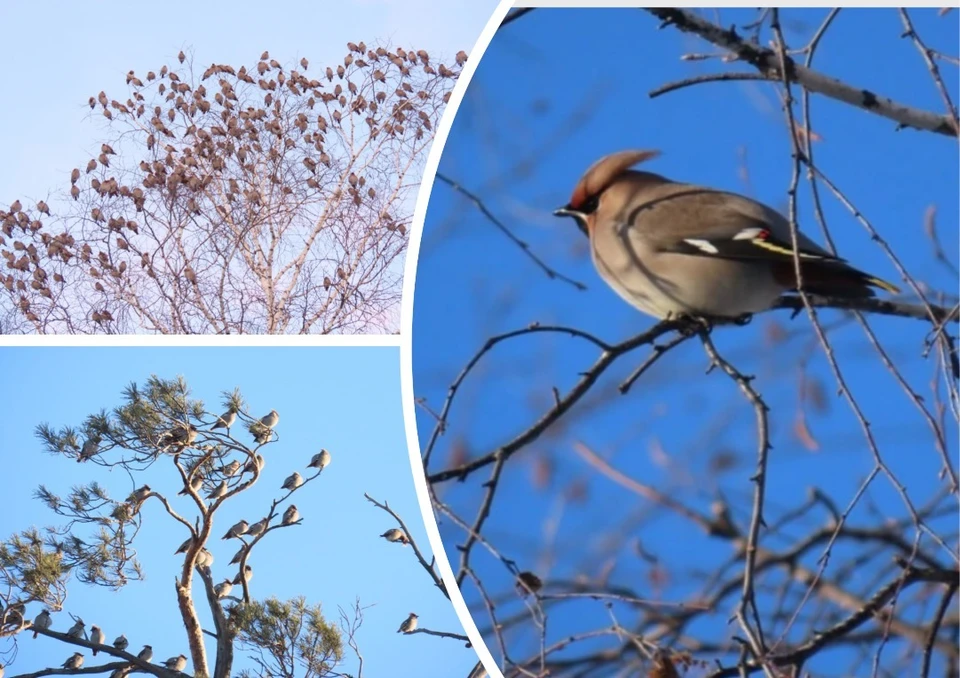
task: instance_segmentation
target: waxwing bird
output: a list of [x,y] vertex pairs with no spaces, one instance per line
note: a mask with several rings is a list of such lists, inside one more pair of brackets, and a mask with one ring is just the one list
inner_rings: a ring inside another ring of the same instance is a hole
[[195,564],[197,568],[204,567],[211,567],[214,561],[214,556],[208,550],[204,548],[199,551],[197,555]]
[[234,460],[229,463],[221,468],[221,472],[227,477],[231,477],[237,474],[241,467],[241,464],[238,460]]
[[77,462],[82,462],[91,458],[97,454],[100,438],[96,437],[91,437],[85,441],[77,458]]
[[[44,608],[33,621],[33,628],[44,630],[49,629],[52,623],[52,619],[49,611]],[[33,636],[35,638],[39,637],[37,632],[35,629]]]
[[283,483],[280,489],[286,489],[291,491],[299,487],[303,484],[303,478],[298,472],[294,472],[294,473],[287,477]]
[[139,503],[144,501],[151,493],[151,489],[149,485],[144,485],[135,490],[128,498],[128,501],[132,503]]
[[117,638],[116,638],[113,644],[115,648],[121,651],[125,651],[129,644],[129,640],[122,634]]
[[248,582],[252,579],[253,573],[252,566],[246,565],[244,569],[242,580],[240,573],[239,572],[232,581],[232,585],[240,585],[242,581]]
[[224,540],[238,537],[247,533],[249,529],[249,525],[246,520],[242,520],[232,526],[222,538]]
[[285,511],[282,517],[282,525],[289,525],[294,523],[300,520],[300,515],[298,510],[295,505],[290,505]]
[[[102,630],[98,626],[94,625],[91,628],[89,641],[94,644],[99,645],[104,644],[105,636]],[[97,656],[98,649],[94,648],[92,651],[93,656]]]
[[179,424],[162,435],[158,441],[158,445],[162,447],[175,446],[180,450],[187,446],[191,445],[195,440],[199,431],[193,424]]
[[313,456],[307,468],[315,468],[322,470],[331,462],[331,454],[325,449],[321,449],[321,451]]
[[515,587],[519,594],[524,597],[536,593],[542,589],[543,585],[542,579],[534,573],[529,571],[523,571],[518,574],[515,583]]
[[412,632],[417,628],[418,621],[418,615],[411,612],[407,618],[402,622],[398,630],[398,633],[408,634]]
[[244,554],[246,550],[246,545],[243,545],[234,556],[229,563],[230,565],[239,564],[241,561]]
[[[193,478],[190,480],[189,487],[191,489],[195,492],[199,491],[202,486],[203,480],[202,476],[196,473]],[[186,486],[178,492],[178,495],[182,496],[186,496],[189,494],[189,490]]]
[[186,667],[187,661],[187,657],[181,654],[164,661],[163,664],[168,669],[180,672]]
[[[776,211],[749,198],[729,192],[677,182],[650,172],[634,170],[630,168],[657,156],[660,152],[629,150],[605,156],[588,169],[574,189],[568,204],[553,213],[558,216],[570,216],[590,239],[592,259],[601,278],[628,303],[653,317],[698,316],[736,318],[769,309],[784,292],[798,289],[789,220]],[[852,299],[875,296],[871,286],[897,293],[896,286],[856,269],[823,249],[803,234],[797,233],[798,258],[803,289],[806,293]]]
[[235,422],[237,416],[237,412],[231,408],[229,411],[221,415],[213,426],[211,430],[215,430],[219,428],[224,428],[229,430]]
[[390,542],[399,543],[404,546],[409,543],[409,539],[402,529],[397,528],[393,528],[388,530],[381,535],[380,536]]
[[144,645],[143,649],[138,653],[137,657],[142,660],[148,663],[153,657],[153,651],[152,646],[148,645]]
[[214,586],[214,591],[216,595],[217,599],[222,599],[226,597],[231,593],[233,586],[231,580],[225,579],[224,581]]
[[215,500],[221,498],[226,494],[228,490],[226,481],[222,481],[207,494],[207,498]]
[[260,535],[265,531],[268,526],[268,519],[264,518],[251,525],[250,526],[247,533],[247,536],[252,537],[256,537]]
[[62,664],[62,667],[66,669],[79,669],[83,665],[84,661],[84,655],[78,652],[76,652]]
[[265,463],[263,456],[259,454],[256,454],[254,460],[249,460],[244,467],[244,472],[253,472],[255,468],[259,469],[261,471],[263,470]]
[[81,618],[77,618],[74,624],[68,631],[66,636],[73,638],[81,638],[86,639],[85,628],[85,624]]
[[190,549],[193,544],[194,540],[192,536],[186,539],[178,548],[175,552],[174,555],[185,553]]
[[265,427],[269,429],[274,428],[277,424],[279,420],[279,416],[276,410],[271,410],[269,414],[266,415],[260,419],[260,423]]

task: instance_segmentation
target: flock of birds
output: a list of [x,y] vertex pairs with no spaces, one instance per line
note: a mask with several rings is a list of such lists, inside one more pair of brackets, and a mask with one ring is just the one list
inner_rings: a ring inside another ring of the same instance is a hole
[[[242,519],[230,527],[220,539],[239,539],[244,543],[229,564],[240,564],[252,543],[240,538],[257,538],[270,527],[268,517],[252,523]],[[195,442],[200,429],[191,424],[181,424],[160,436],[158,446],[166,448],[175,445],[180,453]],[[68,638],[85,640],[97,646],[105,646],[106,638],[101,628],[95,625],[90,627],[89,638],[82,618],[74,617],[75,623],[66,634]],[[230,597],[233,587],[252,580],[253,572],[251,565],[247,565],[233,579],[227,578],[213,587],[218,600]],[[257,421],[250,429],[258,443],[266,442],[280,418],[276,410],[272,410]],[[220,469],[226,478],[208,492],[205,498],[216,501],[227,494],[229,480],[241,470],[241,462],[234,460]],[[98,455],[102,437],[95,435],[88,438],[80,448],[76,461],[83,462]],[[43,609],[32,622],[33,638],[52,627],[52,617],[50,611]],[[237,420],[237,411],[232,408],[218,417],[211,430],[226,429],[228,433]],[[405,546],[411,542],[408,536],[401,528],[390,528],[379,536],[387,541]],[[328,450],[323,449],[311,458],[308,467],[322,472],[332,459]],[[165,668],[182,673],[187,666],[187,656],[180,654],[161,662]],[[305,483],[302,475],[295,471],[284,480],[280,488],[292,492]],[[148,484],[135,490],[128,498],[129,503],[139,505],[153,494]],[[300,521],[300,514],[296,506],[292,504],[285,509],[281,519],[281,525],[289,525]],[[418,615],[411,612],[398,628],[398,633],[410,634],[417,629]],[[212,554],[204,547],[197,554],[195,564],[197,568],[210,568],[214,559]],[[81,669],[85,658],[81,652],[75,652],[60,666],[65,669]],[[188,485],[177,494],[184,495],[201,490],[203,477],[199,473],[188,480]],[[152,646],[145,645],[135,657],[142,662],[152,662],[154,655]],[[125,653],[129,645],[128,639],[122,634],[113,641],[112,648]],[[243,467],[244,472],[252,471],[255,462],[259,470],[263,468],[263,457],[258,454]],[[195,536],[191,536],[175,550],[175,555],[187,553],[193,546]],[[113,671],[110,678],[123,678],[135,668],[135,663]],[[100,648],[96,647],[91,652],[96,657]],[[4,676],[0,665],[0,678]]]
[[[369,48],[363,43],[350,42],[343,63],[308,78],[308,60],[300,60],[302,71],[287,69],[265,51],[254,69],[213,63],[193,86],[166,65],[139,78],[132,70],[126,76],[131,95],[124,101],[109,98],[103,90],[87,102],[109,120],[122,119],[144,133],[148,157],[139,162],[140,171],[120,169],[116,150],[106,142],[85,167],[92,191],[88,220],[109,232],[116,248],[109,254],[60,233],[43,231],[41,216],[52,213],[46,202],[38,201],[35,214],[19,199],[0,212],[0,233],[9,238],[19,229],[26,235],[15,250],[2,252],[10,273],[0,278],[6,287],[51,300],[66,280],[60,272],[46,271],[46,266],[75,257],[105,280],[125,275],[129,267],[139,265],[150,278],[163,277],[164,271],[154,268],[152,256],[129,244],[140,232],[134,213],[151,212],[148,201],[156,200],[162,205],[176,205],[191,214],[203,214],[208,220],[241,221],[252,219],[277,201],[277,196],[293,193],[285,171],[272,170],[283,158],[308,170],[302,178],[305,187],[327,194],[328,168],[335,177],[341,151],[338,129],[357,116],[371,137],[421,139],[431,130],[439,108],[438,93],[427,83],[410,82],[411,68],[420,67],[426,75],[454,79],[468,58],[463,50],[456,55],[454,69],[438,63],[424,50]],[[404,235],[407,227],[388,214],[373,186],[364,186],[365,177],[350,173],[348,186],[334,191],[336,205],[368,206],[386,230]],[[70,174],[70,196],[80,201],[82,169],[76,166]],[[335,277],[323,276],[324,290],[335,288],[350,274],[339,266]],[[111,312],[104,308],[92,312],[90,317],[97,325],[115,320]],[[203,282],[188,264],[182,276],[193,285]],[[22,309],[27,320],[40,320],[27,301]],[[125,186],[121,175],[137,178]],[[187,57],[181,52],[178,58],[182,65]],[[449,87],[441,98],[449,101]],[[224,199],[209,200],[212,193]],[[353,131],[344,134],[353,142]]]
[[[180,424],[158,437],[157,446],[165,449],[175,446],[177,455],[195,442],[200,429],[192,424]],[[268,529],[270,521],[268,517],[251,524],[242,520],[231,527],[222,538],[227,539],[244,537],[255,538],[261,535]],[[66,634],[68,638],[82,639],[99,646],[105,645],[106,639],[102,629],[95,625],[90,627],[89,638],[82,618],[75,618],[75,623]],[[214,502],[227,494],[229,480],[241,470],[241,463],[235,460],[220,469],[225,478],[205,495]],[[258,443],[266,442],[279,421],[279,415],[275,409],[254,423],[252,430]],[[249,564],[232,580],[228,578],[213,587],[218,599],[229,597],[233,586],[252,580],[253,570]],[[81,447],[77,457],[79,463],[97,456],[102,437],[96,435],[88,438]],[[232,408],[218,417],[211,430],[232,428],[237,419],[237,411]],[[49,630],[52,623],[51,613],[45,609],[33,620],[34,638],[39,635],[39,630]],[[308,467],[322,472],[332,459],[330,452],[323,449],[312,457]],[[160,663],[166,668],[180,673],[187,667],[187,657],[181,654]],[[148,484],[135,490],[127,499],[128,503],[138,505],[145,501],[153,492]],[[290,504],[282,514],[281,525],[291,525],[301,520],[297,506]],[[213,555],[204,547],[196,555],[195,565],[199,568],[209,568],[213,562]],[[285,479],[281,488],[292,492],[303,484],[304,478],[295,472]],[[83,666],[85,657],[81,652],[75,652],[61,666],[66,669],[78,669]],[[202,488],[203,474],[195,474],[179,495],[187,495]],[[152,646],[146,644],[135,657],[142,662],[152,662],[154,654]],[[129,644],[126,636],[122,635],[114,640],[112,648],[125,652]],[[175,555],[187,553],[193,545],[195,537],[191,536],[175,551]],[[230,564],[239,564],[252,542],[245,542]],[[260,470],[263,466],[263,457],[256,454],[254,459],[247,463],[243,471],[252,471],[254,462]],[[131,665],[113,671],[110,678],[122,678],[135,667]],[[92,655],[97,656],[99,649],[93,648]]]
[[[75,618],[75,622],[66,634],[68,638],[85,640],[97,646],[106,646],[106,638],[102,629],[95,625],[91,625],[88,637],[85,622],[79,618]],[[34,630],[33,638],[37,638],[40,630],[46,631],[50,629],[52,624],[52,617],[49,611],[44,608],[31,623]],[[171,670],[181,672],[187,667],[187,657],[181,654],[161,662],[164,667]],[[79,669],[83,666],[85,657],[81,652],[75,652],[60,666],[65,669]],[[142,662],[152,662],[154,654],[152,646],[146,644],[135,657]],[[122,634],[111,643],[114,649],[125,652],[129,645],[129,640]],[[110,678],[122,678],[130,672],[133,666],[118,668],[111,673]],[[95,646],[92,651],[92,656],[96,657],[101,648]]]

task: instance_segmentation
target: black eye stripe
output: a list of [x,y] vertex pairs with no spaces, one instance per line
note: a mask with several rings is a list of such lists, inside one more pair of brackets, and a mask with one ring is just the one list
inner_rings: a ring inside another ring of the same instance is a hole
[[582,214],[591,214],[597,210],[599,206],[599,196],[594,195],[586,199],[579,210]]

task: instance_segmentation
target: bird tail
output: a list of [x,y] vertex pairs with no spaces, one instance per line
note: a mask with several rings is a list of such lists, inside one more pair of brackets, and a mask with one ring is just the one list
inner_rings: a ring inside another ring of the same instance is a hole
[[[868,298],[876,296],[872,288],[879,288],[891,294],[899,294],[900,290],[897,286],[878,277],[866,273],[837,260],[816,261],[808,260],[801,263],[802,284],[804,292],[817,295],[851,298]],[[792,290],[796,291],[797,286],[794,268],[792,263],[782,263],[775,273],[776,277],[789,285]]]

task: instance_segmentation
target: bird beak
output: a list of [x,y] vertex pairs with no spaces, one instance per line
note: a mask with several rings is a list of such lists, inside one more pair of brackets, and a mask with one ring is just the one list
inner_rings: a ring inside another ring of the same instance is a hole
[[575,221],[578,227],[585,235],[589,235],[585,214],[574,209],[569,204],[553,211],[553,215],[559,217],[572,217]]

